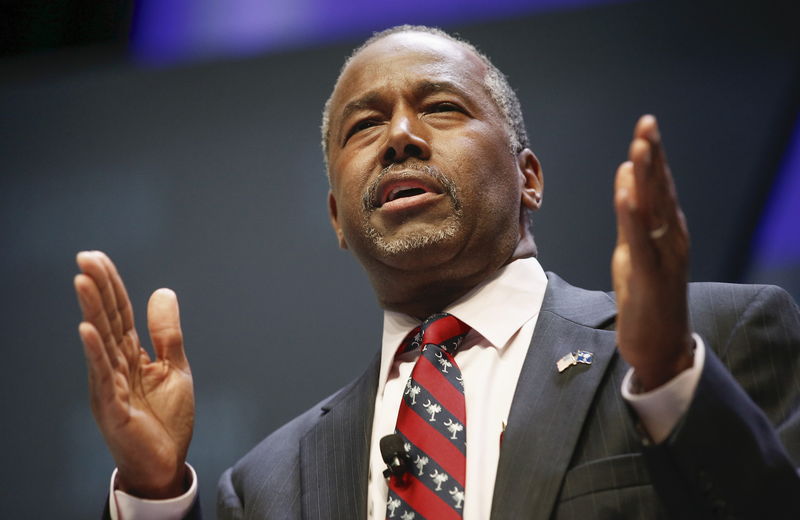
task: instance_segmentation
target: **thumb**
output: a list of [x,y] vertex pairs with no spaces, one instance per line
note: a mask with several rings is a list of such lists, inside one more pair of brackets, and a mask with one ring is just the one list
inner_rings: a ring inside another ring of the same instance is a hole
[[163,288],[155,291],[150,298],[147,307],[148,328],[151,340],[157,359],[168,360],[180,369],[188,369],[188,363],[183,348],[183,338],[180,323],[178,302],[176,294],[170,289]]

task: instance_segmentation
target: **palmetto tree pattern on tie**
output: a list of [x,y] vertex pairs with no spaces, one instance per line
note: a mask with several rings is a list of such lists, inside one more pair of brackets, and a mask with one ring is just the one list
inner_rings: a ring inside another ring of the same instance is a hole
[[430,317],[407,337],[399,352],[421,348],[421,353],[407,382],[397,419],[396,433],[400,435],[410,458],[410,471],[400,478],[390,478],[386,518],[397,518],[401,520],[433,520],[462,519],[463,512],[466,465],[466,412],[461,372],[453,357],[470,329],[466,324],[445,312]]

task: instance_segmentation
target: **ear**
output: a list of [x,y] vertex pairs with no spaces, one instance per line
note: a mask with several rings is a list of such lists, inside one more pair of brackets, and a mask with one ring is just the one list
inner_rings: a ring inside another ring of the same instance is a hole
[[544,185],[542,168],[535,154],[529,149],[525,147],[517,156],[517,163],[520,176],[521,188],[521,205],[532,211],[536,211],[541,207],[543,198],[543,185]]
[[330,221],[335,233],[336,233],[339,247],[346,250],[348,247],[341,228],[338,223],[337,203],[332,191],[329,190],[328,199],[328,205]]

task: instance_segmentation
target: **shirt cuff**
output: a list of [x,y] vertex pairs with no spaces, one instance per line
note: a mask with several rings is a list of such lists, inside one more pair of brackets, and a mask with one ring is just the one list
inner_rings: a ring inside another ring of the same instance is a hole
[[622,383],[622,396],[635,410],[651,440],[657,444],[663,442],[670,434],[690,405],[699,381],[704,364],[705,352],[705,346],[699,335],[692,333],[695,345],[693,366],[685,370],[666,383],[657,388],[645,393],[633,393],[632,388],[633,368],[629,369]]
[[180,496],[174,498],[159,500],[145,499],[136,497],[115,488],[117,469],[112,473],[109,495],[109,511],[112,520],[180,520],[190,511],[197,494],[197,475],[192,466],[187,463],[187,468],[190,472],[191,484],[187,492]]

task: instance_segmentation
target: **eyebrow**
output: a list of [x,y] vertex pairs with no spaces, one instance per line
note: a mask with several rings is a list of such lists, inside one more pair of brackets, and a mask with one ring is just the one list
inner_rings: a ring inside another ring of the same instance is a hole
[[346,121],[354,112],[371,108],[378,104],[382,96],[376,91],[370,91],[359,98],[349,102],[345,106],[342,111],[341,122]]
[[441,92],[449,92],[457,94],[462,97],[469,99],[469,97],[464,89],[455,83],[447,81],[442,81],[436,82],[424,80],[420,82],[416,88],[420,93],[426,95]]
[[[452,92],[464,98],[469,99],[464,89],[454,83],[447,81],[435,81],[423,80],[414,85],[413,89],[416,94],[422,96],[440,92]],[[382,96],[378,91],[370,91],[364,95],[346,104],[342,111],[341,121],[344,122],[355,112],[373,108],[380,103]]]

